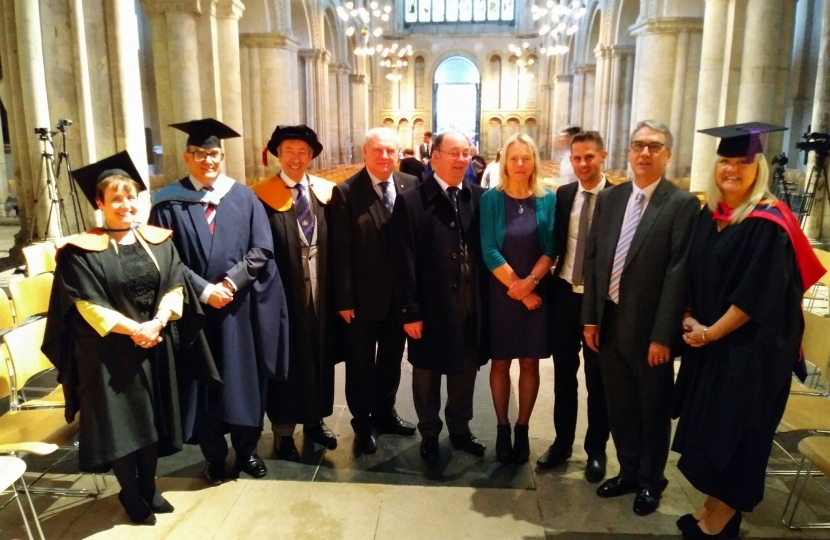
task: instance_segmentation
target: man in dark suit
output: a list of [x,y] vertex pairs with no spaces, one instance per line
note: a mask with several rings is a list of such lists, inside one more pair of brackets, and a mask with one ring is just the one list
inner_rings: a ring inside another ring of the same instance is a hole
[[596,492],[601,497],[613,497],[636,492],[633,510],[638,515],[646,515],[656,510],[667,483],[664,472],[669,450],[673,377],[672,348],[678,345],[686,290],[686,264],[691,236],[699,210],[699,203],[694,195],[673,185],[662,176],[671,155],[672,137],[667,127],[656,121],[642,121],[632,133],[627,157],[634,174],[634,180],[604,191],[598,196],[585,256],[585,290],[582,309],[586,345],[599,352],[600,370],[606,394],[610,425],[620,465],[620,474],[602,484]]
[[418,148],[419,155],[418,156],[421,161],[426,165],[431,158],[433,151],[433,145],[432,141],[433,133],[428,131],[423,134],[423,142]]
[[478,456],[484,455],[485,446],[470,432],[469,423],[473,415],[473,394],[477,368],[487,362],[487,352],[480,344],[480,322],[489,320],[481,311],[486,304],[479,281],[486,282],[487,273],[481,257],[479,221],[479,205],[484,189],[463,179],[470,160],[470,144],[461,133],[450,131],[436,137],[431,163],[435,171],[414,189],[398,194],[392,219],[392,249],[395,280],[395,295],[404,329],[409,337],[408,359],[413,366],[413,395],[422,441],[419,454],[429,464],[435,463],[439,456],[438,436],[444,426],[440,418],[442,376],[447,375],[447,398],[445,416],[453,447]]
[[537,463],[540,468],[549,469],[557,466],[571,457],[577,423],[579,354],[581,349],[585,361],[584,368],[588,397],[588,428],[583,446],[588,456],[585,478],[593,483],[603,480],[606,470],[606,446],[609,436],[607,409],[597,353],[584,344],[581,310],[584,285],[584,269],[585,249],[598,193],[611,185],[600,171],[607,155],[601,135],[594,131],[578,133],[570,142],[570,160],[579,181],[563,185],[557,190],[555,231],[557,236],[558,261],[553,270],[554,279],[550,280],[551,314],[551,339],[554,367],[555,400],[554,411],[555,441]]
[[415,156],[414,150],[408,148],[403,150],[404,158],[401,160],[399,168],[402,173],[408,174],[417,178],[418,182],[422,182],[424,175],[425,165],[419,160]]
[[405,342],[405,335],[393,303],[393,286],[392,265],[389,254],[388,223],[398,194],[417,185],[419,180],[412,176],[394,170],[397,161],[398,147],[395,133],[387,128],[374,128],[367,133],[363,151],[366,166],[354,176],[334,188],[331,201],[332,231],[332,256],[335,268],[334,283],[335,308],[348,325],[347,347],[350,353],[346,365],[346,399],[353,417],[351,422],[356,435],[355,444],[359,451],[368,454],[377,452],[377,431],[413,436],[416,427],[399,417],[395,409],[396,394],[400,383],[400,368]]

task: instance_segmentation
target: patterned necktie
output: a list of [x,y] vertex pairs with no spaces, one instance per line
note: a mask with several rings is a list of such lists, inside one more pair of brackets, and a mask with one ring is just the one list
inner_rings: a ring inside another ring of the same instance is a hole
[[294,187],[298,191],[298,196],[295,202],[295,211],[298,223],[309,245],[311,245],[314,231],[314,222],[311,210],[311,206],[306,193],[306,186],[298,182]]
[[572,284],[578,286],[584,284],[584,261],[585,247],[589,226],[589,211],[592,193],[588,191],[584,191],[581,211],[579,220],[575,255],[572,278]]
[[458,205],[459,188],[451,186],[447,188],[447,194],[452,204],[455,211],[456,216],[456,220],[452,226],[457,226],[459,237],[460,244],[464,249],[464,242],[463,231],[460,222],[459,206]]
[[394,204],[392,200],[390,189],[390,181],[384,181],[379,183],[383,194],[382,201],[384,205],[389,211],[391,213],[393,210]]
[[[209,226],[210,231],[213,235],[215,228],[215,221],[216,205],[212,203],[205,202],[201,203],[205,210],[206,219]],[[215,189],[211,186],[204,186],[202,190],[207,192],[211,192]]]
[[608,292],[609,296],[614,303],[619,304],[619,293],[620,281],[626,258],[638,225],[643,210],[645,195],[641,190],[636,196],[632,210],[623,224],[616,248],[612,269]]

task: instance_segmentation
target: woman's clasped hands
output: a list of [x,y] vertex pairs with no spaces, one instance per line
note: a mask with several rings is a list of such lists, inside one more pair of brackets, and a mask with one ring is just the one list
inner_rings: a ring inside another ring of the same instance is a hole
[[160,321],[155,319],[141,323],[136,323],[137,326],[131,335],[132,340],[134,341],[135,345],[144,348],[150,348],[162,342],[163,339],[161,335],[163,327]]
[[533,292],[536,284],[532,277],[528,276],[527,278],[514,280],[509,287],[507,293],[510,298],[520,301],[531,311],[540,307],[542,303],[541,297],[537,293]]

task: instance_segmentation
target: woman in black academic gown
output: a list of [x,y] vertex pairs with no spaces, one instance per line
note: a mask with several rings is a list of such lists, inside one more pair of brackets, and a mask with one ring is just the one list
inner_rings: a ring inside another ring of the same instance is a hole
[[[70,423],[79,412],[79,468],[85,472],[104,472],[112,468],[122,488],[118,498],[133,522],[152,525],[157,521],[154,514],[172,512],[174,508],[156,489],[155,476],[158,457],[181,450],[182,438],[177,389],[176,362],[182,344],[191,342],[202,322],[197,303],[185,306],[187,295],[182,265],[170,239],[170,230],[136,224],[137,194],[145,186],[125,151],[95,164],[76,170],[73,174],[84,193],[103,213],[105,226],[64,239],[65,245],[59,249],[48,315],[43,351],[57,368],[66,396],[66,418]],[[167,323],[180,318],[187,311],[187,317],[175,325]]]
[[677,520],[685,539],[738,537],[743,512],[751,512],[763,498],[765,471],[775,431],[785,409],[793,371],[802,365],[799,352],[803,329],[801,303],[802,293],[824,273],[792,213],[768,191],[769,170],[757,134],[753,126],[735,126],[705,131],[722,138],[708,194],[708,205],[702,209],[690,250],[688,310],[683,319],[685,341],[688,346],[683,355],[676,388],[675,416],[680,416],[672,449],[682,455],[677,466],[693,486],[708,496],[702,508]]

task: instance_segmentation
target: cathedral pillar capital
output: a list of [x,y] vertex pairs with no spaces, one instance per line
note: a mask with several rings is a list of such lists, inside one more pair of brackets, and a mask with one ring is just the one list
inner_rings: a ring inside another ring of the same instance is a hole
[[635,36],[639,36],[649,34],[678,34],[682,32],[698,33],[702,33],[703,27],[703,19],[690,17],[676,17],[674,18],[651,18],[640,21],[629,27],[630,33]]
[[245,7],[241,0],[218,0],[216,4],[216,17],[224,19],[233,19],[238,20],[242,17]]
[[189,13],[195,15],[200,15],[205,7],[209,11],[210,7],[216,0],[141,0],[140,4],[144,13],[148,16],[158,15],[170,12],[176,12]]
[[298,56],[306,60],[317,61],[325,63],[329,62],[331,58],[331,54],[325,49],[313,48],[315,49],[300,49],[298,52]]
[[365,84],[366,82],[366,75],[364,74],[351,74],[350,73],[349,78],[350,83],[355,84]]
[[284,34],[272,32],[270,33],[242,33],[239,37],[241,47],[253,49],[264,49],[271,48],[286,49],[296,51],[299,49],[299,43],[289,36]]

